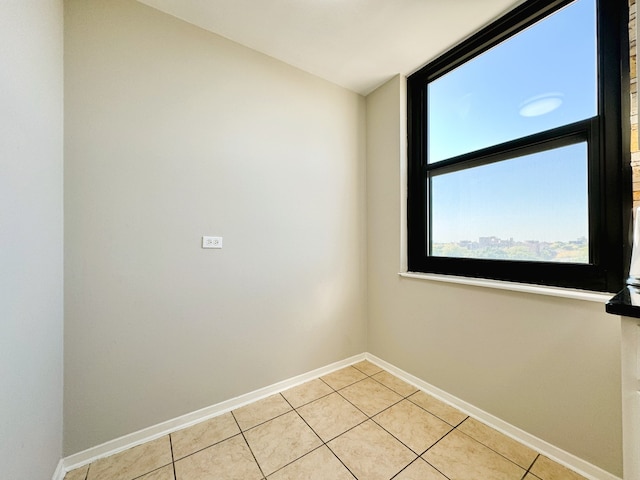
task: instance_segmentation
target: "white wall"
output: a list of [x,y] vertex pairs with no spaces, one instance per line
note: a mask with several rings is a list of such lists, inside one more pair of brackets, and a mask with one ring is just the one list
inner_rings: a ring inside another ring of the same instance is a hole
[[401,189],[406,161],[405,79],[396,77],[367,97],[367,200],[369,351],[416,376],[546,441],[621,477],[620,317],[605,314],[604,304],[597,303],[400,278],[401,220],[404,215]]
[[3,479],[28,480],[50,478],[62,454],[62,332],[63,328],[62,259],[63,113],[62,0],[8,0],[0,3],[0,333],[0,462]]
[[[365,347],[366,242],[365,237],[365,100],[360,96],[131,0],[68,0],[65,5],[65,453],[70,454],[167,419],[225,400],[364,351]],[[223,235],[223,250],[201,250],[201,235]]]

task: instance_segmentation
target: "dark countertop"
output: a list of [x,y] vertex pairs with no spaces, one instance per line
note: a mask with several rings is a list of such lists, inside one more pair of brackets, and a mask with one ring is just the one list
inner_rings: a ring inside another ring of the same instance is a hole
[[640,318],[640,287],[631,286],[627,286],[613,297],[606,305],[606,312],[611,314],[627,316],[627,317]]

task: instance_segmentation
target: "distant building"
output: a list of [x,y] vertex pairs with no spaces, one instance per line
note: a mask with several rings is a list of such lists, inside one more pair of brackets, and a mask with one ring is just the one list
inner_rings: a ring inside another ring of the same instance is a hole
[[479,237],[478,244],[482,247],[489,247],[494,246],[505,247],[509,247],[515,245],[512,237],[508,240],[504,240],[494,236],[489,237]]

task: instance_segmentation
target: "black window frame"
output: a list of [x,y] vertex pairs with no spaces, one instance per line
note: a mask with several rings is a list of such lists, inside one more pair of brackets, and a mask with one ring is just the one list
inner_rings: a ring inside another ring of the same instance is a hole
[[[628,4],[621,0],[596,0],[598,60],[598,115],[592,118],[500,144],[431,164],[427,163],[427,90],[429,83],[570,3],[574,0],[529,0],[417,71],[407,78],[408,124],[408,195],[407,201],[408,271],[489,279],[608,292],[614,292],[622,288],[629,259],[629,228],[631,209],[630,146]],[[589,242],[589,264],[567,264],[563,263],[444,257],[430,256],[429,217],[429,176],[447,169],[451,171],[508,159],[546,149],[551,143],[558,146],[574,143],[579,140],[588,140]]]

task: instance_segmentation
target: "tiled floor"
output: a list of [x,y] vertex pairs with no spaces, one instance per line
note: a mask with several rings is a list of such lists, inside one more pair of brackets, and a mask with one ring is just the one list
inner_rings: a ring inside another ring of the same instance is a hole
[[364,361],[249,405],[120,453],[67,473],[65,480],[354,480],[476,480],[579,480],[584,478],[447,405],[407,384],[371,363]]

